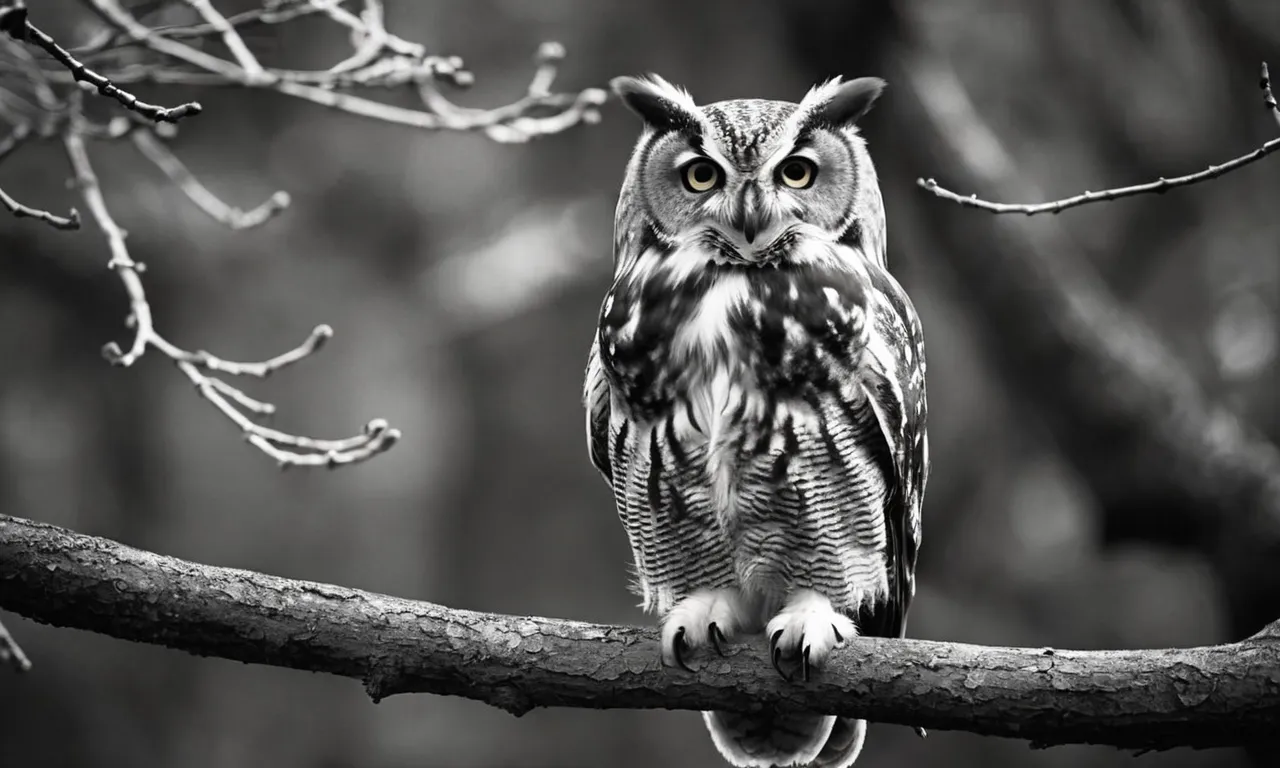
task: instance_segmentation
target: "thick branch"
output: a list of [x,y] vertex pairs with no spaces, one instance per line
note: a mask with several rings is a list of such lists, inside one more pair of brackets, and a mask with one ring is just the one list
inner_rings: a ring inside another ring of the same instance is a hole
[[989,647],[911,640],[855,639],[834,656],[828,668],[808,684],[786,683],[773,671],[761,640],[729,648],[727,658],[704,657],[696,674],[662,669],[653,630],[470,612],[339,587],[181,561],[44,524],[0,515],[0,607],[35,620],[222,658],[323,672],[362,680],[374,700],[397,693],[424,692],[473,698],[519,715],[536,707],[817,710],[878,721],[1028,739],[1039,744],[1093,743],[1140,749],[1234,745],[1271,739],[1280,714],[1280,623],[1241,643],[1192,649],[1088,652]]

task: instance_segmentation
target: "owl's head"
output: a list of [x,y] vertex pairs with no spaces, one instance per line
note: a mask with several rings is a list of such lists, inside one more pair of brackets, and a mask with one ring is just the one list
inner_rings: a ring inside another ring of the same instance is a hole
[[698,106],[687,92],[656,76],[616,78],[611,85],[624,103],[644,121],[646,128],[633,153],[619,209],[619,237],[638,237],[638,227],[671,247],[699,246],[721,263],[772,265],[803,262],[831,252],[831,244],[850,245],[874,260],[883,261],[883,208],[875,172],[855,123],[868,111],[886,84],[878,78],[834,79],[811,89],[799,103],[750,99],[732,100]]

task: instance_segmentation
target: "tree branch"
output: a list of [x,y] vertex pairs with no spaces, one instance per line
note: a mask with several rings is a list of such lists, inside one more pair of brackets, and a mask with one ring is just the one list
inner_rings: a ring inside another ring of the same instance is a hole
[[199,114],[203,108],[196,102],[189,102],[173,108],[167,108],[143,102],[132,94],[117,87],[107,78],[93,71],[77,60],[48,35],[30,23],[27,17],[27,10],[20,0],[13,6],[0,10],[0,31],[5,32],[19,42],[31,42],[45,51],[67,70],[74,80],[88,83],[96,88],[100,94],[114,99],[126,108],[155,121],[174,123],[189,115]]
[[1268,66],[1266,62],[1261,63],[1260,80],[1260,84],[1263,94],[1264,106],[1275,120],[1278,126],[1280,126],[1280,105],[1278,105],[1271,88]]
[[[993,349],[1022,391],[1035,393],[1036,405],[1070,463],[1088,480],[1111,521],[1140,531],[1143,540],[1178,545],[1204,553],[1223,582],[1234,635],[1255,631],[1280,611],[1280,470],[1280,450],[1247,426],[1226,406],[1212,399],[1153,329],[1120,304],[1080,254],[1071,233],[1056,220],[1045,221],[1033,234],[1004,217],[975,216],[941,209],[931,220],[948,243],[984,243],[984,248],[950,248],[947,264],[960,276],[967,300],[983,308],[979,316],[999,342]],[[904,45],[896,67],[916,98],[900,119],[913,128],[912,145],[928,148],[909,157],[915,171],[927,164],[1011,198],[1033,197],[1036,186],[1018,177],[1014,163],[976,109],[953,70],[918,46]]]
[[[1214,179],[1257,161],[1280,148],[1280,138],[1275,138],[1248,153],[1202,171],[1174,178],[1162,177],[1155,181],[1131,186],[1097,191],[1086,191],[1078,195],[1050,202],[1034,204],[1026,203],[1001,203],[985,200],[974,194],[966,197],[944,188],[934,179],[917,179],[918,186],[941,198],[964,206],[976,208],[996,214],[1021,213],[1029,216],[1044,213],[1058,213],[1067,209],[1091,203],[1107,201],[1148,193],[1161,194],[1178,187],[1191,185]],[[1264,105],[1280,125],[1280,110],[1271,91],[1267,63],[1261,65],[1260,86],[1263,92]]]
[[[387,30],[381,0],[364,0],[360,15],[343,8],[341,0],[279,0],[259,9],[227,17],[209,0],[183,0],[204,23],[178,28],[150,28],[118,0],[84,0],[109,29],[78,51],[103,67],[97,72],[31,23],[22,0],[11,0],[0,9],[0,72],[28,87],[22,94],[0,87],[0,122],[14,126],[11,134],[0,139],[0,161],[31,137],[62,139],[90,214],[106,237],[112,255],[108,265],[121,279],[130,300],[133,340],[126,351],[113,342],[102,349],[110,363],[129,367],[152,348],[171,358],[202,395],[239,427],[245,439],[284,466],[335,466],[366,460],[394,446],[400,434],[380,418],[369,422],[361,433],[341,440],[321,440],[268,429],[249,417],[271,414],[275,409],[209,372],[262,377],[317,350],[332,331],[321,325],[301,347],[262,364],[236,363],[179,348],[156,332],[142,281],[143,266],[132,259],[125,244],[125,232],[112,218],[92,164],[86,140],[131,138],[136,148],[208,215],[238,230],[263,224],[287,207],[290,197],[282,191],[247,212],[219,200],[160,140],[176,130],[172,123],[201,110],[196,101],[168,109],[143,102],[117,85],[131,79],[268,89],[355,114],[429,130],[481,131],[497,142],[521,142],[599,120],[598,107],[609,98],[604,90],[591,87],[576,93],[551,93],[565,49],[557,43],[543,43],[535,57],[536,68],[524,95],[509,104],[486,110],[456,106],[439,86],[467,87],[474,79],[460,58],[429,55],[425,46],[398,37]],[[300,71],[263,66],[236,29],[252,23],[277,24],[316,13],[351,31],[353,53],[326,70]],[[17,216],[35,218],[60,229],[78,229],[81,221],[75,208],[65,217],[23,204],[0,188],[0,206]],[[81,87],[87,83],[128,110],[99,125],[85,116]],[[412,109],[368,99],[345,91],[355,88],[412,88],[426,109]],[[111,72],[112,54],[133,45],[142,61]],[[198,47],[201,37],[219,36],[232,59],[208,53]],[[47,68],[24,46],[45,51],[58,66]]]
[[[564,53],[559,43],[543,44],[535,57],[537,69],[524,97],[508,105],[487,110],[459,107],[444,97],[434,85],[438,79],[463,88],[471,83],[472,75],[461,67],[461,60],[426,55],[424,47],[389,34],[382,25],[381,3],[368,1],[363,19],[331,2],[322,11],[333,21],[348,27],[361,42],[353,56],[322,72],[299,72],[261,67],[231,24],[206,1],[188,0],[223,37],[237,61],[219,58],[145,26],[116,0],[87,0],[99,16],[126,36],[158,55],[199,70],[202,83],[211,84],[203,74],[214,75],[213,81],[275,91],[337,110],[425,130],[483,131],[491,140],[514,143],[562,131],[577,124],[598,122],[598,108],[609,98],[606,90],[591,87],[575,94],[556,94],[549,91]],[[349,85],[416,86],[428,111],[400,107],[336,90]],[[147,67],[147,76],[165,76],[163,67]]]
[[287,192],[277,191],[265,201],[249,211],[228,205],[207,188],[168,147],[163,144],[156,132],[136,126],[131,132],[132,141],[140,153],[159,168],[194,204],[216,221],[234,230],[246,229],[261,226],[290,206],[291,198]]
[[274,413],[274,406],[249,397],[238,388],[205,372],[264,378],[278,370],[301,361],[318,351],[333,332],[329,326],[320,324],[300,346],[262,363],[243,363],[224,360],[204,351],[189,352],[168,341],[155,328],[150,307],[141,278],[143,266],[132,258],[125,243],[126,234],[110,214],[84,141],[83,116],[73,116],[64,135],[65,146],[86,206],[106,238],[112,255],[107,267],[117,273],[129,296],[134,339],[125,352],[114,341],[104,346],[103,354],[113,365],[131,366],[151,347],[172,360],[202,396],[239,428],[246,440],[285,468],[291,466],[312,466],[335,467],[367,460],[395,446],[401,434],[390,427],[384,419],[368,421],[361,433],[344,439],[326,440],[291,434],[257,424],[242,411],[262,416]]
[[0,624],[0,663],[8,664],[19,672],[25,672],[31,670],[31,663],[15,640],[1,621]]
[[915,640],[856,638],[833,657],[827,669],[808,684],[787,683],[772,669],[762,638],[728,648],[727,658],[703,657],[695,674],[661,668],[655,630],[463,611],[341,587],[185,562],[41,523],[0,515],[0,607],[38,621],[220,658],[321,672],[361,680],[374,701],[398,693],[421,692],[472,698],[519,715],[537,707],[628,708],[819,711],[892,723],[1031,740],[1035,746],[1086,742],[1142,750],[1235,745],[1271,740],[1280,711],[1280,621],[1243,642],[1204,648],[1091,652],[989,647]]
[[[66,217],[58,216],[48,211],[34,208],[24,205],[0,188],[0,204],[18,218],[30,217],[42,221],[56,229],[69,230],[79,229],[81,223],[78,211],[72,208]],[[0,139],[0,162],[20,147],[29,137],[31,133],[30,124],[23,122],[14,127],[10,133]]]
[[72,208],[66,217],[59,216],[46,210],[34,208],[23,204],[0,188],[0,204],[18,218],[33,218],[43,222],[56,229],[65,230],[76,230],[80,228],[81,224],[78,211]]

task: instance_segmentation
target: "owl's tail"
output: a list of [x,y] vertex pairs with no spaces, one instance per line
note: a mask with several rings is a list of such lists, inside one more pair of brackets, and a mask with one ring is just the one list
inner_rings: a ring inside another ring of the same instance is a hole
[[740,768],[767,768],[797,766],[809,768],[847,768],[853,764],[862,749],[866,731],[866,721],[832,716],[787,713],[746,715],[724,712],[703,712],[704,719],[718,750],[731,764]]

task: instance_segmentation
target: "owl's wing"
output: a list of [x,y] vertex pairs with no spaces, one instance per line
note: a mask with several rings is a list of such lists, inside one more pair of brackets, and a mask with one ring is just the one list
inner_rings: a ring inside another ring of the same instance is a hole
[[598,338],[593,340],[588,357],[583,396],[586,413],[586,429],[589,453],[593,464],[611,486],[613,481],[611,462],[609,452],[609,430],[611,414],[611,399],[610,387],[600,358]]
[[873,290],[869,292],[871,316],[867,351],[860,369],[862,386],[875,413],[891,455],[894,475],[885,515],[889,536],[890,595],[888,604],[877,610],[876,623],[882,636],[904,636],[909,606],[915,591],[914,573],[921,536],[921,507],[929,470],[925,365],[922,328],[914,308],[904,290],[886,270],[873,268],[870,273]]

